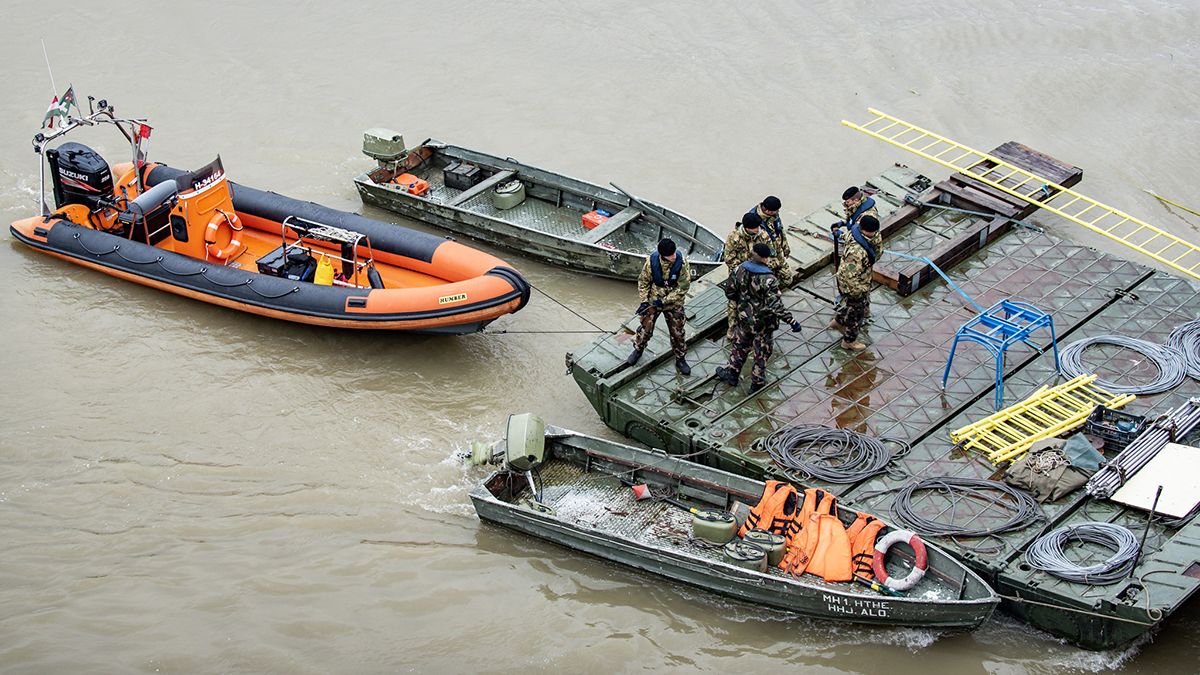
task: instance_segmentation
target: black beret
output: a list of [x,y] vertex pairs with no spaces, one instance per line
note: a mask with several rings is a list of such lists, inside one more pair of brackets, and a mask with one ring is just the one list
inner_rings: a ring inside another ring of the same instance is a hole
[[772,251],[769,245],[764,242],[756,242],[752,247],[753,252],[760,257],[767,258],[771,257]]
[[678,248],[676,244],[671,238],[664,238],[658,243],[657,248],[658,253],[663,256],[669,256],[674,254]]
[[859,223],[860,229],[865,232],[877,232],[880,228],[880,223],[878,219],[870,215],[865,215],[860,218]]
[[842,195],[842,199],[846,200],[850,199],[855,196],[860,192],[860,188],[856,186],[851,186],[844,191]]
[[757,229],[762,226],[763,222],[762,218],[752,211],[742,216],[741,224],[745,229]]
[[768,196],[762,201],[761,205],[765,210],[778,211],[781,207],[781,202],[779,198],[775,196]]

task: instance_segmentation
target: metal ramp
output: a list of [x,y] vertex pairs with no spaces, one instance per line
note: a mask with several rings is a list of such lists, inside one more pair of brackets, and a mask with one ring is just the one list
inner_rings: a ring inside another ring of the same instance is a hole
[[1017,459],[1037,441],[1059,435],[1083,424],[1097,404],[1116,410],[1137,398],[1129,394],[1116,395],[1094,385],[1097,375],[1080,375],[1055,387],[1043,386],[1026,399],[985,418],[951,432],[950,439],[967,450],[981,451],[994,464]]
[[1110,207],[994,156],[981,152],[877,110],[869,107],[872,119],[862,125],[843,120],[844,125],[967,175],[983,183],[1029,202],[1137,251],[1194,279],[1200,279],[1200,247],[1115,208]]

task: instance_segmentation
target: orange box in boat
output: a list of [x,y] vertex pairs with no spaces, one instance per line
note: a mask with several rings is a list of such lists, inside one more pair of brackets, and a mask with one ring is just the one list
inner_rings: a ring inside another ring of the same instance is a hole
[[402,173],[395,177],[392,182],[405,188],[408,193],[418,196],[422,196],[429,191],[429,182],[409,173]]
[[593,229],[605,221],[610,217],[596,210],[593,211],[583,214],[582,219],[583,226],[588,229]]

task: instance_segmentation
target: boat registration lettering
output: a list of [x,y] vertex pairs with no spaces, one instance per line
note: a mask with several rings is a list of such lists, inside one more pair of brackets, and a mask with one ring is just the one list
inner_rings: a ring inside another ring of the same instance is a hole
[[828,594],[823,594],[822,600],[826,603],[827,609],[830,613],[840,614],[849,616],[872,617],[884,618],[890,616],[890,603],[884,600],[861,598],[853,598]]
[[439,305],[449,304],[466,300],[468,297],[466,293],[461,293],[452,295],[439,297],[438,300]]

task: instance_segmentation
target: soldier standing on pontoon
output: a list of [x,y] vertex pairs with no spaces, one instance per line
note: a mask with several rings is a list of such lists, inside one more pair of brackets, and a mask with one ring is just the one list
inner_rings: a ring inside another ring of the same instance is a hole
[[691,369],[685,358],[687,349],[684,333],[684,300],[690,284],[690,266],[685,256],[677,252],[677,247],[674,241],[668,238],[660,240],[655,251],[648,258],[638,279],[638,289],[641,302],[636,311],[641,320],[634,341],[634,348],[626,361],[630,366],[638,362],[653,334],[657,318],[660,313],[665,317],[669,333],[671,347],[675,357],[676,369],[685,376],[690,375]]
[[741,369],[752,349],[754,357],[748,394],[754,394],[766,385],[766,364],[773,351],[773,335],[781,320],[789,324],[794,332],[800,331],[801,325],[783,305],[778,280],[766,263],[773,255],[767,243],[757,242],[752,247],[750,259],[740,265],[726,287],[726,296],[737,305],[737,323],[729,363],[716,370],[715,377],[731,386],[737,386]]
[[842,253],[835,275],[837,286],[843,302],[830,325],[845,331],[841,347],[854,351],[865,349],[866,345],[858,341],[859,332],[865,322],[873,279],[873,265],[883,252],[883,245],[878,218],[865,214],[843,234],[839,243]]
[[781,207],[781,200],[775,196],[766,196],[761,203],[747,212],[758,216],[762,221],[762,230],[766,233],[773,252],[772,259],[767,263],[774,270],[778,280],[783,288],[789,288],[794,284],[795,275],[787,262],[791,252],[790,245],[782,224],[782,220],[779,214]]
[[[757,213],[751,211],[742,216],[740,224],[735,224],[734,229],[726,239],[723,256],[723,261],[727,267],[728,273],[727,287],[731,283],[739,266],[751,258],[751,247],[758,242],[769,247],[771,239],[763,229],[763,220]],[[732,343],[737,322],[737,304],[731,300],[727,309],[727,331],[726,338]],[[778,276],[781,261],[776,256],[770,256],[766,263]]]

